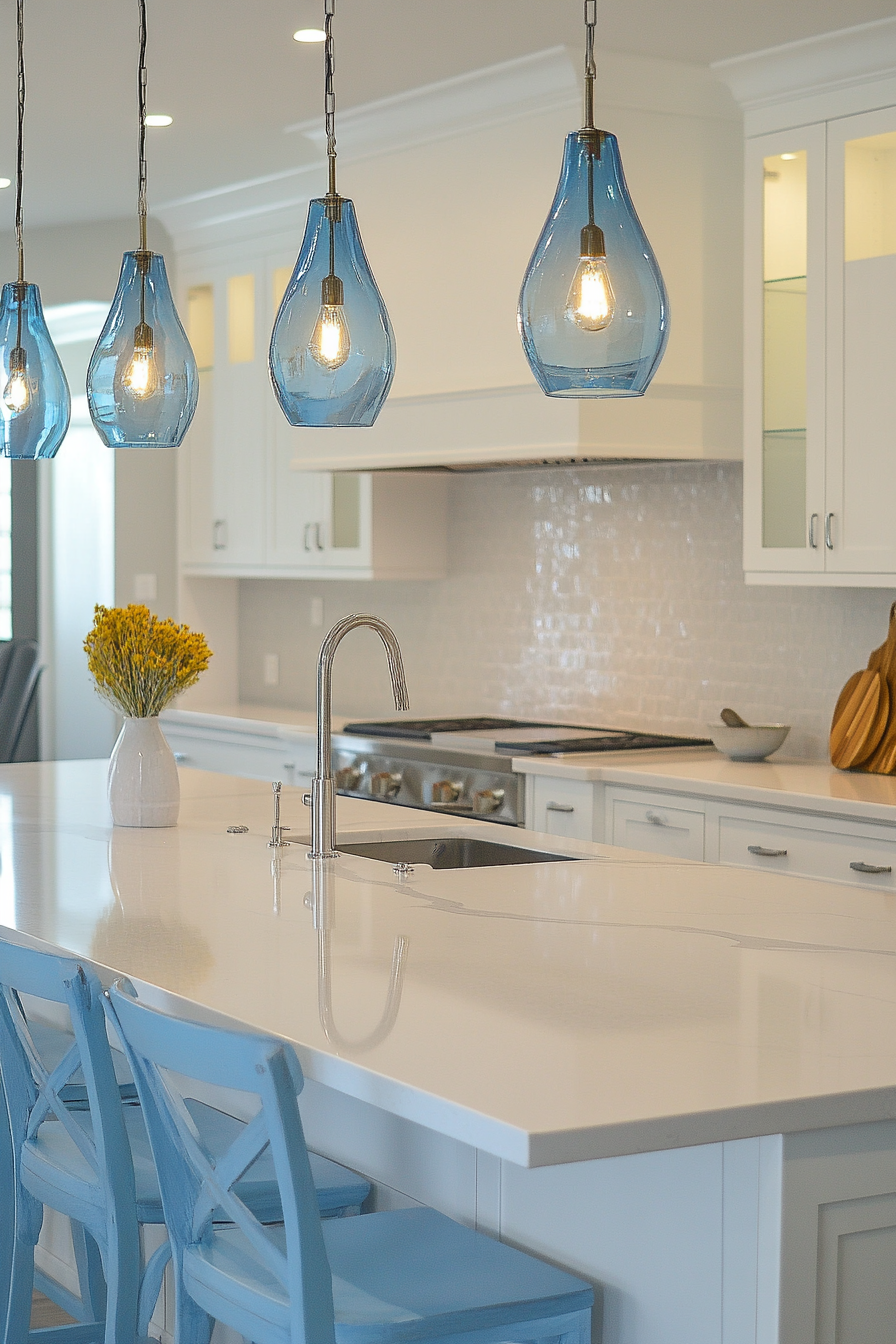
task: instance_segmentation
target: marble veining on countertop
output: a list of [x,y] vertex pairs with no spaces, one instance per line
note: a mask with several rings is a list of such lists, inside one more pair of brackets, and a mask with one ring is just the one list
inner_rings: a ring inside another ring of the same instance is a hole
[[[295,1041],[309,1078],[521,1165],[538,1165],[896,1117],[896,897],[885,893],[713,865],[676,861],[348,798],[338,799],[338,833],[360,839],[468,834],[551,849],[587,860],[445,872],[421,865],[403,879],[372,859],[344,855],[332,865],[306,859],[307,815],[298,790],[284,789],[283,820],[299,843],[279,852],[270,850],[271,790],[260,782],[182,769],[181,823],[168,831],[111,828],[105,795],[106,761],[0,767],[0,925],[134,978],[155,1001],[221,1013]],[[250,827],[246,834],[227,834],[234,823]]]

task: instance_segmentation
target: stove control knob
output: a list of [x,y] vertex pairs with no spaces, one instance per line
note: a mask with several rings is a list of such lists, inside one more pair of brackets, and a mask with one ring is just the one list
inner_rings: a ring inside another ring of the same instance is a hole
[[357,789],[362,777],[362,770],[357,765],[353,764],[344,767],[336,771],[335,776],[337,790],[352,791]]
[[445,805],[457,802],[462,792],[462,783],[448,780],[441,780],[434,783],[431,790],[431,800],[434,805]]
[[505,793],[504,789],[484,789],[473,793],[473,812],[482,815],[493,813],[500,809],[504,801]]
[[402,776],[400,772],[380,771],[371,776],[371,792],[374,797],[387,798],[393,798],[400,792],[402,781]]

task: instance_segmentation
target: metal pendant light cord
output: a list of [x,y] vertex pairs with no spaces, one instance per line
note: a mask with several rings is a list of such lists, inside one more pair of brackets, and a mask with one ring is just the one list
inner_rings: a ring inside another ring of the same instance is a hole
[[597,0],[584,0],[584,14],[586,33],[584,81],[584,124],[586,129],[594,129],[594,88],[596,73],[594,50],[595,31],[597,22]]
[[140,250],[145,253],[147,249],[146,156],[146,54],[147,36],[145,0],[138,0],[139,30],[138,80],[137,89],[138,113],[138,216],[140,232]]
[[22,327],[22,307],[25,295],[23,228],[23,208],[22,204],[24,157],[23,135],[25,100],[24,31],[24,0],[17,0],[18,101],[16,179],[15,227],[18,260],[17,327],[16,348],[21,349]]
[[336,182],[335,90],[334,85],[335,59],[334,54],[333,24],[335,9],[335,0],[324,0],[325,28],[325,94],[324,103],[328,166],[327,216],[329,221],[329,276],[335,275],[335,223],[341,218],[340,201],[337,191]]
[[[585,0],[584,5],[585,35],[584,106],[584,130],[591,133],[587,157],[589,227],[593,227],[595,222],[594,209],[594,153],[596,137],[594,133],[594,88],[596,73],[594,50],[594,43],[597,18],[597,0]],[[597,146],[599,150],[599,140]]]

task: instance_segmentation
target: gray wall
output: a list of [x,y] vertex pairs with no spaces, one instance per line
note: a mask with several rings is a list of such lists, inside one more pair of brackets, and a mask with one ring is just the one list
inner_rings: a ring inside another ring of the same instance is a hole
[[[313,707],[315,660],[322,630],[310,625],[311,598],[323,598],[325,626],[352,610],[371,610],[393,624],[405,653],[412,708],[419,715],[488,712],[697,732],[727,704],[754,720],[792,723],[788,753],[822,758],[836,695],[847,678],[885,638],[892,590],[746,587],[741,570],[742,474],[740,464],[653,464],[462,475],[450,481],[449,575],[442,583],[240,582],[240,686],[242,701]],[[385,662],[375,636],[356,631],[339,650],[334,677],[334,704],[342,714],[382,717],[391,712]],[[271,651],[281,655],[281,685],[263,686],[262,658]]]

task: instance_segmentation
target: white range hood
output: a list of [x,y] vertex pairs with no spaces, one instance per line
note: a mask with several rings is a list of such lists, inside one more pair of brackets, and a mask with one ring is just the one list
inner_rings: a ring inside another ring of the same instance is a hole
[[534,384],[388,400],[375,425],[368,429],[301,429],[294,431],[294,470],[363,470],[431,467],[478,468],[519,463],[551,463],[589,460],[734,459],[741,456],[741,405],[740,388],[653,384],[643,398],[581,399],[548,398]]

